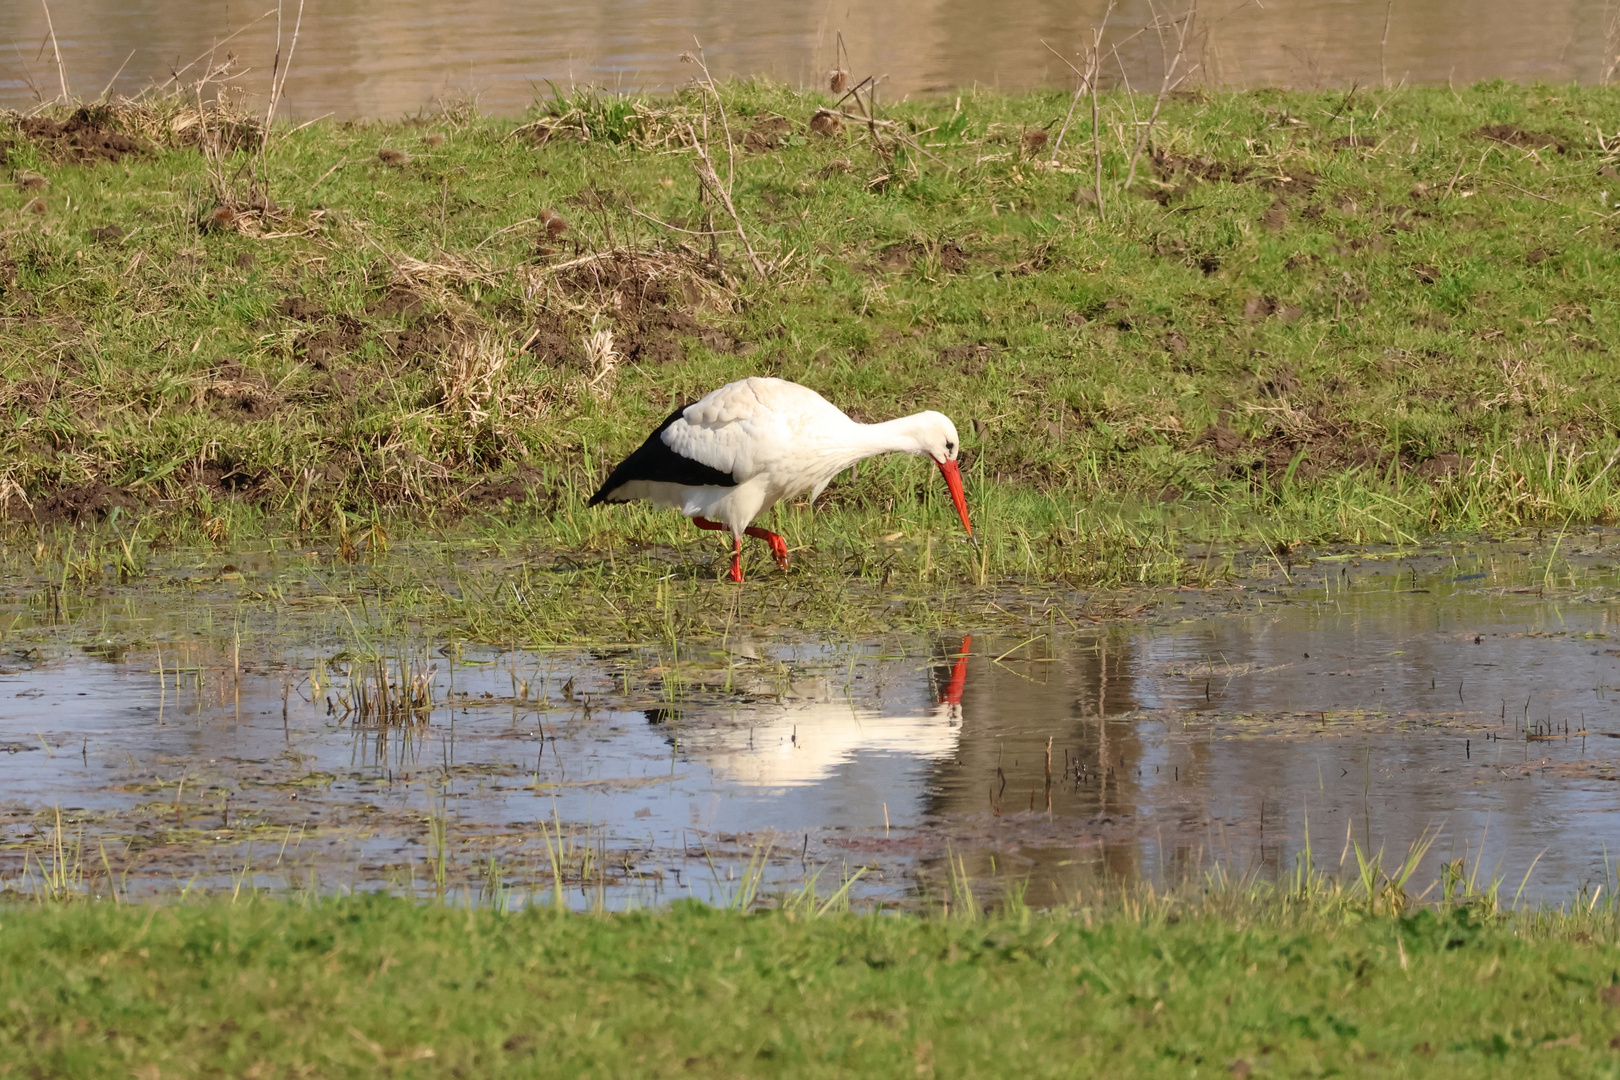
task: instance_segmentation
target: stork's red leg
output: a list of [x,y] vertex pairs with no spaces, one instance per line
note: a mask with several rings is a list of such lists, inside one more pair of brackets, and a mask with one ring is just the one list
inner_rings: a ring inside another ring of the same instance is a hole
[[951,677],[940,698],[941,704],[960,705],[967,675],[966,665],[971,646],[971,635],[966,635],[962,640],[957,658],[953,668]]
[[744,530],[747,535],[762,539],[766,541],[778,566],[785,571],[789,568],[788,551],[785,539],[778,534],[755,526],[750,526]]
[[[730,580],[736,583],[742,583],[744,579],[741,566],[741,536],[734,536],[734,548],[733,561],[730,573]],[[729,526],[709,520],[700,516],[693,516],[691,520],[695,526],[703,530],[712,531],[729,531]],[[783,549],[785,558],[785,544]]]

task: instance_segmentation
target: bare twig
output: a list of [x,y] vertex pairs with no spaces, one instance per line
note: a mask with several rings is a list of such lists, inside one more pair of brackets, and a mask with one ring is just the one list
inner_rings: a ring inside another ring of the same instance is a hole
[[[683,53],[680,60],[695,64],[703,74],[700,83],[715,102],[725,136],[728,168],[726,182],[722,183],[708,150],[708,119],[706,110],[702,118],[703,130],[701,139],[694,125],[686,124],[686,132],[690,146],[696,157],[693,166],[700,183],[700,191],[719,204],[731,218],[738,236],[756,272],[762,280],[767,276],[767,268],[751,244],[732,199],[735,163],[735,151],[722,99],[702,56],[702,46],[693,38],[698,47],[697,54]],[[706,222],[706,226],[713,235],[712,222]]]
[[1072,98],[1061,125],[1058,135],[1054,141],[1050,160],[1055,162],[1061,149],[1062,143],[1072,119],[1073,113],[1085,91],[1089,82],[1080,71],[1069,65],[1078,77],[1076,91]]
[[1387,0],[1386,11],[1386,18],[1380,45],[1380,62],[1381,86],[1387,88],[1388,84],[1387,73],[1385,58],[1388,37],[1391,23],[1394,0]]
[[[1180,18],[1170,20],[1169,27],[1175,33],[1175,52],[1173,56],[1165,55],[1164,72],[1159,93],[1146,125],[1140,129],[1128,170],[1124,186],[1128,190],[1132,183],[1139,159],[1150,137],[1164,103],[1170,94],[1192,71],[1176,75],[1185,57],[1187,40],[1196,20],[1197,0],[1191,0],[1188,9]],[[1155,29],[1159,30],[1163,50],[1163,30],[1165,25],[1156,12]]]
[[734,205],[730,193],[721,182],[708,152],[694,129],[689,126],[687,132],[690,146],[696,157],[693,166],[701,184],[712,198],[721,206],[732,219],[737,234],[757,274],[763,279],[767,272],[765,265],[753,248]]
[[64,66],[59,49],[50,10],[46,0],[41,0],[53,53],[54,60],[58,70],[60,85],[61,100],[63,104],[69,104],[72,100],[68,85]]
[[160,94],[176,82],[191,68],[215,55],[219,46],[226,44],[270,16],[279,13],[279,6],[268,10],[229,35],[213,44],[210,49],[179,69],[171,71],[171,77],[163,83],[151,87],[142,93]]
[[1101,22],[1092,28],[1092,40],[1085,58],[1086,66],[1083,71],[1042,41],[1042,43],[1070,68],[1079,80],[1058,136],[1054,141],[1051,160],[1055,162],[1075,110],[1083,95],[1089,92],[1091,100],[1096,168],[1094,195],[1100,217],[1103,211],[1102,194],[1102,165],[1100,131],[1100,114],[1097,95],[1100,69],[1100,46],[1117,0],[1109,0]]
[[96,100],[99,102],[105,102],[114,84],[132,58],[136,50],[132,50],[128,55],[123,63],[108,82],[101,93]]
[[1104,218],[1102,136],[1101,131],[1097,81],[1095,74],[1100,63],[1100,31],[1094,31],[1094,44],[1090,69],[1093,73],[1090,83],[1090,94],[1093,132],[1093,144],[1095,164],[1094,195],[1099,219]]
[[282,3],[278,2],[277,10],[277,46],[272,71],[271,88],[261,140],[261,158],[269,139],[275,113],[283,96],[285,83],[300,32],[304,0],[299,0],[299,5],[285,63],[283,63],[281,51],[282,33]]

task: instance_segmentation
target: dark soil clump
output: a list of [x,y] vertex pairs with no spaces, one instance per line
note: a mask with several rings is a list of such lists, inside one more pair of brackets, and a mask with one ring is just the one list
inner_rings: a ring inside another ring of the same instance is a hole
[[138,511],[140,504],[127,490],[97,480],[61,487],[38,501],[32,506],[32,517],[37,524],[91,524],[105,521],[115,510]]
[[99,111],[81,106],[65,120],[56,121],[46,117],[28,117],[21,120],[17,128],[23,136],[37,144],[47,155],[57,160],[88,165],[104,162],[117,162],[128,156],[145,154],[147,148],[138,139],[109,127]]
[[1501,143],[1525,149],[1541,149],[1551,147],[1561,154],[1567,152],[1564,142],[1551,134],[1525,130],[1509,124],[1482,125],[1475,133],[1477,136]]
[[777,117],[764,117],[755,121],[744,137],[744,150],[756,153],[777,149],[784,145],[793,128],[792,123],[785,118]]

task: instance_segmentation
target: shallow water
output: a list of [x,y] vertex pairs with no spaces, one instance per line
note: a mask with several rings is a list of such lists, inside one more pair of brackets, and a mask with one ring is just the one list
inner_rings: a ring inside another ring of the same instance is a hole
[[944,896],[964,874],[985,897],[1022,887],[1031,903],[1067,903],[1108,881],[1179,882],[1212,869],[1271,878],[1290,872],[1308,834],[1317,866],[1336,872],[1351,840],[1396,862],[1426,830],[1438,836],[1416,880],[1427,884],[1454,858],[1513,893],[1533,866],[1524,895],[1557,903],[1610,876],[1604,852],[1620,845],[1620,649],[1613,638],[1620,582],[1601,543],[1549,572],[1545,547],[1503,545],[1379,560],[1346,552],[1245,579],[1245,588],[1151,594],[1136,618],[1096,624],[1057,601],[1016,637],[979,632],[984,613],[961,612],[961,632],[931,640],[790,644],[731,641],[727,649],[522,652],[403,649],[406,666],[432,675],[435,707],[400,728],[357,725],[343,715],[352,684],[344,654],[312,645],[251,656],[203,646],[199,632],[148,635],[148,646],[93,655],[52,646],[13,650],[0,662],[0,885],[38,891],[46,871],[66,865],[134,895],[187,888],[487,890],[496,875],[508,886],[549,889],[558,835],[572,904],[734,897],[747,859],[770,848],[767,890],[799,887],[820,869],[823,894],[859,870],[855,896],[910,904]]
[[[390,117],[473,96],[491,112],[519,112],[554,83],[661,89],[681,84],[692,72],[677,57],[700,40],[716,74],[764,75],[796,85],[823,85],[842,33],[854,77],[885,76],[881,93],[891,98],[985,85],[1011,90],[1071,83],[1068,69],[1041,42],[1071,55],[1103,16],[1106,1],[1017,0],[991,5],[919,0],[873,5],[615,0],[547,5],[497,4],[472,0],[323,0],[306,6],[287,85],[288,115]],[[1374,85],[1382,80],[1463,84],[1482,79],[1595,81],[1604,75],[1608,6],[1595,0],[1560,0],[1531,4],[1500,0],[1300,0],[1234,1],[1218,8],[1204,4],[1191,60],[1209,82],[1243,85]],[[256,95],[267,89],[277,39],[273,4],[199,7],[148,0],[55,0],[49,5],[70,91],[93,98],[105,85],[130,94],[203,57],[235,51],[249,70],[233,83]],[[0,6],[0,106],[21,108],[59,93],[61,80],[49,47],[44,6],[25,2]],[[1119,46],[1122,69],[1138,89],[1156,85],[1161,57],[1146,0],[1124,0],[1111,17],[1107,46]],[[287,4],[284,37],[290,39],[296,5]]]

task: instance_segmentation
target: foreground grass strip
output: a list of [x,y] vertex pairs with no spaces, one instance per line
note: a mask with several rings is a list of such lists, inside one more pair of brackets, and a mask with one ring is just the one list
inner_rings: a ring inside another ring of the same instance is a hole
[[1129,1076],[1320,1075],[1535,1076],[1612,1075],[1620,1061],[1613,920],[1537,916],[1480,925],[1461,912],[1400,918],[1129,917],[1033,916],[967,923],[904,917],[744,915],[685,905],[658,915],[560,916],[546,910],[507,916],[367,897],[303,905],[264,901],[155,908],[79,905],[0,908],[0,1074],[65,1076],[322,1075],[634,1076],[638,1075]]

